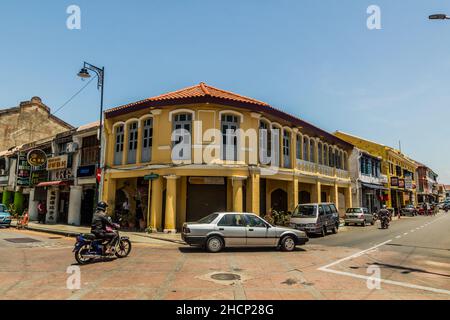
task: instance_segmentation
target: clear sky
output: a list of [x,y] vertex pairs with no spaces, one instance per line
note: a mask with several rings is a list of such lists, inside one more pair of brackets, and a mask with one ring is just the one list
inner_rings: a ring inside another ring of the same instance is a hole
[[[85,84],[75,76],[84,61],[106,68],[105,93],[106,108],[112,107],[202,82],[267,102],[331,132],[340,130],[395,147],[401,139],[402,150],[411,157],[428,165],[440,175],[440,181],[450,184],[450,110],[450,21],[428,21],[427,15],[438,12],[450,13],[450,2],[439,0],[309,0],[167,0],[131,1],[53,0],[39,1],[1,0],[0,8],[0,108],[13,107],[37,94],[54,111]],[[56,115],[76,126],[98,120],[99,95],[94,82]],[[68,30],[66,8],[73,3],[81,8],[81,30]],[[381,30],[369,30],[366,25],[368,5],[377,4],[381,10]]]

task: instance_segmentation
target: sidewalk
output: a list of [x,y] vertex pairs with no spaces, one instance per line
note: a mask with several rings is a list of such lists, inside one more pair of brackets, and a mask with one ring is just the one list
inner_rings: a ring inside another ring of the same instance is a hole
[[[34,222],[30,222],[26,228],[26,229],[34,231],[56,234],[68,237],[75,237],[82,233],[90,233],[90,228],[86,227],[76,226],[60,224],[41,224]],[[149,233],[140,232],[120,231],[121,234],[129,237],[132,242],[140,243],[144,243],[163,244],[164,242],[168,242],[180,244],[185,244],[185,242],[181,240],[181,236],[179,233],[175,234],[154,233],[148,234]],[[16,227],[16,221],[11,222],[11,226]]]

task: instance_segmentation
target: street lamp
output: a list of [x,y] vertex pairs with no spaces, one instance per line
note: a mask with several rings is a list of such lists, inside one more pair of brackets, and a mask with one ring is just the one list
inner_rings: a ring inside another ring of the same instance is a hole
[[99,149],[97,161],[96,180],[96,198],[98,201],[99,195],[99,182],[97,178],[98,169],[102,169],[101,166],[101,154],[102,134],[102,130],[103,108],[104,84],[104,67],[99,68],[86,62],[85,61],[83,67],[77,75],[82,79],[86,79],[91,77],[88,70],[90,70],[96,73],[98,81],[97,86],[98,89],[101,89],[100,115],[99,132],[98,138],[99,140]]
[[443,20],[450,19],[450,17],[445,14],[432,14],[434,15],[430,15],[429,18],[431,20]]

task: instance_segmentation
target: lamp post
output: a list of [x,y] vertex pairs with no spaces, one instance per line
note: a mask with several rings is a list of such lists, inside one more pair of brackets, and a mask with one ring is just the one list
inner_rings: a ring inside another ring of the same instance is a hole
[[97,159],[96,182],[96,186],[95,205],[100,196],[99,193],[99,181],[97,178],[98,170],[101,169],[101,156],[102,134],[102,130],[103,108],[104,84],[104,67],[100,68],[86,62],[85,61],[83,67],[78,74],[79,78],[86,79],[91,77],[88,70],[90,70],[96,73],[98,81],[97,84],[97,88],[101,90],[100,114],[99,132],[98,136],[99,142],[99,147]]
[[429,16],[429,19],[432,20],[443,20],[450,19],[450,17],[445,14],[433,14]]

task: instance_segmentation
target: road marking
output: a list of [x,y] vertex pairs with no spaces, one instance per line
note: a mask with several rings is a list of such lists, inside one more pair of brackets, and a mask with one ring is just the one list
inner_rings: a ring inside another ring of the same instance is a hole
[[398,239],[402,237],[399,235],[398,236],[394,237]]
[[402,235],[407,235],[408,233],[407,232]]
[[[429,291],[437,293],[447,294],[450,295],[450,291],[447,290],[428,287],[401,282],[384,279],[380,278],[379,281],[385,283],[409,288],[422,290]],[[322,271],[353,277],[368,280],[373,280],[373,277],[369,276],[355,274],[347,272],[340,271],[328,269],[322,267],[318,269]]]
[[391,239],[384,242],[374,246],[370,248],[357,253],[344,258],[338,260],[334,262],[322,267],[317,270],[319,270],[326,271],[321,269],[326,269],[334,265],[341,263],[341,262],[355,258],[365,254],[366,253],[375,249],[392,241],[392,239]]

